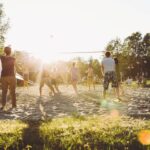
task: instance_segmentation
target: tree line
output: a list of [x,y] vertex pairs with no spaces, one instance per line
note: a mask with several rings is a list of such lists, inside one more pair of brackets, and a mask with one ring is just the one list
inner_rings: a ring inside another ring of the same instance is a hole
[[[133,78],[137,78],[135,77],[143,74],[146,77],[150,77],[150,68],[149,70],[150,62],[150,33],[146,33],[143,37],[140,32],[135,32],[128,36],[122,41],[118,38],[115,39],[110,41],[106,46],[105,51],[109,51],[112,53],[113,57],[117,57],[119,60],[120,67],[120,71],[122,72],[124,78],[126,78],[129,76]],[[17,62],[17,71],[21,74],[23,71],[25,66],[29,68],[30,75],[30,79],[34,81],[36,80],[38,72],[40,71],[39,69],[40,63],[41,61],[23,51],[16,51],[14,55],[15,55]],[[81,78],[82,78],[86,75],[86,71],[88,67],[88,64],[91,63],[93,67],[95,75],[96,74],[100,79],[101,77],[100,64],[100,60],[96,59],[90,58],[86,61],[84,60],[80,57],[76,58],[74,58],[74,59],[67,62],[62,62],[55,64],[59,69],[60,67],[59,71],[62,67],[66,68],[71,66],[71,61],[76,61],[80,72]],[[2,50],[5,44],[5,37],[8,30],[10,26],[9,25],[9,20],[6,16],[4,12],[3,6],[4,5],[0,4],[0,53],[2,53]],[[65,77],[66,70],[61,72]],[[53,63],[53,65],[49,65],[50,67],[54,65]]]
[[111,52],[112,53],[114,57],[118,57],[120,64],[121,71],[124,75],[125,76],[130,76],[134,78],[137,76],[142,75],[143,75],[146,77],[150,77],[150,68],[149,70],[150,62],[150,33],[146,33],[143,37],[142,34],[139,32],[135,32],[128,36],[123,40],[123,42],[118,38],[115,39],[110,41],[107,45],[106,48],[106,50]]

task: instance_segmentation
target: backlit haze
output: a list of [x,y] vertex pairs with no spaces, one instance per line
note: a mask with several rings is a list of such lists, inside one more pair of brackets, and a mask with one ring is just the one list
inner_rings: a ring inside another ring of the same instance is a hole
[[55,61],[59,59],[63,60],[67,60],[74,57],[79,56],[85,59],[89,59],[90,55],[91,57],[100,59],[101,53],[91,54],[93,53],[87,54],[88,53],[80,54],[62,54],[62,52],[72,52],[99,51],[103,51],[109,41],[118,37],[122,39],[134,32],[138,31],[144,34],[150,31],[150,22],[149,18],[150,10],[150,0],[0,0],[4,4],[4,8],[6,15],[10,20],[10,25],[11,27],[8,31],[6,42],[6,45],[11,45],[14,50],[21,50],[30,52],[31,54],[39,57],[43,59],[48,62]]

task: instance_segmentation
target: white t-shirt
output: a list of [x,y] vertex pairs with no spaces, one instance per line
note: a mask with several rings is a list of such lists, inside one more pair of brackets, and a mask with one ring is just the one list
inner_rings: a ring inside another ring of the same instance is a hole
[[104,68],[104,73],[112,71],[115,71],[115,62],[113,58],[109,57],[105,57],[104,59],[103,57],[102,64]]

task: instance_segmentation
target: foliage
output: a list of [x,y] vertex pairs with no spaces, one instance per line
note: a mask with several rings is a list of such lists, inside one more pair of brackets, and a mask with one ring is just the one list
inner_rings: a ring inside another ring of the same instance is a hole
[[9,27],[8,19],[6,19],[5,14],[3,9],[3,5],[1,3],[0,5],[0,53],[2,53],[2,50],[4,46],[5,39],[5,35]]
[[44,139],[45,147],[49,148],[50,149],[63,149],[74,150],[78,149],[79,150],[83,149],[88,150],[95,149],[93,150],[103,149],[101,150],[110,149],[125,149],[129,148],[129,149],[134,147],[136,149],[144,148],[140,143],[138,140],[138,134],[141,130],[145,129],[149,129],[149,126],[150,122],[149,122],[142,120],[134,119],[126,117],[122,117],[102,116],[88,117],[84,118],[84,117],[77,116],[76,118],[72,117],[73,118],[65,118],[55,119],[51,121],[45,122],[41,125],[40,130],[41,137]]
[[114,39],[116,40],[112,40],[107,44],[106,49],[106,51],[110,51],[111,52],[113,56],[117,57],[117,55],[121,52],[122,48],[121,40],[118,38]]
[[144,45],[145,43],[146,52],[147,50],[147,54],[150,58],[150,33],[148,33],[144,36],[143,41]]
[[124,76],[131,76],[134,78],[138,75],[144,73],[145,76],[149,76],[150,78],[150,72],[148,68],[148,67],[150,64],[150,33],[145,34],[144,38],[140,32],[137,32],[133,33],[124,39],[123,43],[122,44],[120,39],[111,40],[106,47],[106,51],[110,51],[112,53],[113,57],[118,57],[121,70],[122,73],[123,71]]

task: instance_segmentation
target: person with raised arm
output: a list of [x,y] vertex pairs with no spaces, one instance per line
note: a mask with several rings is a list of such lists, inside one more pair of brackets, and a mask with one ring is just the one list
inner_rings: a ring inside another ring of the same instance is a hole
[[2,92],[2,105],[1,110],[4,110],[6,105],[6,101],[8,89],[10,90],[10,92],[12,103],[12,109],[16,108],[17,104],[16,106],[16,80],[15,73],[16,75],[15,68],[15,59],[11,54],[12,51],[10,47],[5,47],[4,50],[4,54],[5,54],[4,56],[0,56],[2,67],[1,76]]
[[54,96],[56,94],[51,82],[50,75],[47,67],[45,66],[44,65],[41,73],[40,86],[39,88],[40,96],[42,96],[42,89],[45,84],[48,86]]

